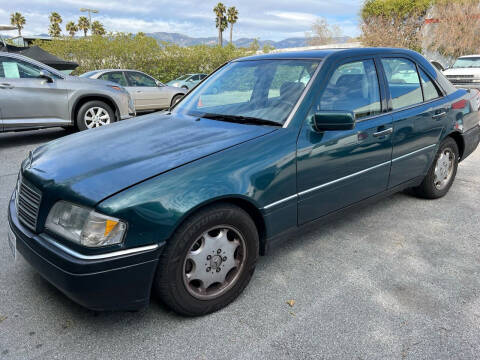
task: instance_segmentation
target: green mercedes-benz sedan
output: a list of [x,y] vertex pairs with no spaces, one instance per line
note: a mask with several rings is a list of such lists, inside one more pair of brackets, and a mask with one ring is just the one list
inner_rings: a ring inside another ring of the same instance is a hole
[[366,48],[283,53],[256,56],[235,60],[218,69],[168,112],[156,113],[65,137],[37,148],[22,163],[17,185],[9,204],[9,242],[15,256],[18,252],[49,281],[75,301],[94,310],[138,309],[148,305],[152,291],[171,309],[183,315],[202,315],[218,310],[231,302],[244,290],[253,274],[258,257],[305,224],[324,220],[365,203],[410,187],[421,197],[431,199],[443,197],[453,184],[458,164],[476,149],[480,139],[479,91],[455,88],[419,54],[408,50]]

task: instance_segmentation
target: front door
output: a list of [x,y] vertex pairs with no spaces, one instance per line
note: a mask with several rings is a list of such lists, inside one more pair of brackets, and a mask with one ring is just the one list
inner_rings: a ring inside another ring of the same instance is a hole
[[383,66],[389,93],[390,94],[394,133],[392,139],[393,143],[392,164],[389,187],[394,187],[417,177],[424,176],[435,155],[438,142],[447,119],[447,114],[449,110],[447,99],[442,98],[442,94],[432,79],[410,59],[398,57],[386,57],[381,60]]
[[41,68],[33,64],[14,58],[4,56],[0,56],[0,109],[3,121],[4,131],[17,130],[24,128],[55,126],[70,124],[70,115],[68,111],[68,97],[67,90],[62,87],[60,82],[64,81],[52,73],[54,80],[51,84],[45,79],[39,77]]
[[138,111],[155,110],[169,107],[170,105],[167,92],[164,85],[157,85],[157,82],[152,78],[142,73],[134,71],[128,71],[126,74],[128,82],[127,90],[129,91],[134,101],[136,110]]
[[[384,111],[386,106],[384,89],[380,85],[377,70],[380,64],[371,57],[359,60],[341,63],[333,72],[325,88],[313,106],[300,132],[297,147],[297,189],[299,197],[298,208],[298,223],[302,224],[372,196],[387,189],[391,162],[392,144],[391,140],[392,124],[392,116]],[[316,132],[312,125],[313,117],[316,111],[353,111],[357,122],[354,130]]]

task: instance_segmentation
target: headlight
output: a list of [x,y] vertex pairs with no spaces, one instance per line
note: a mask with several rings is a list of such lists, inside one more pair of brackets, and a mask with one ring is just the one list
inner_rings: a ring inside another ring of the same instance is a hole
[[116,218],[101,214],[93,210],[72,204],[65,201],[59,201],[54,205],[49,214],[45,225],[48,230],[71,241],[87,247],[99,247],[108,245],[117,244],[122,242],[127,228],[126,223]]

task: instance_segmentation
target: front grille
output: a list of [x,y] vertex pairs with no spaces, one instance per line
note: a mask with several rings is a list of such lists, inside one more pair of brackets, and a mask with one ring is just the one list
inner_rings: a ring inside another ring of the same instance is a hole
[[17,214],[21,222],[29,228],[34,231],[36,231],[38,213],[41,202],[42,195],[40,190],[20,177],[19,182],[17,189]]
[[447,78],[474,78],[474,75],[447,75]]

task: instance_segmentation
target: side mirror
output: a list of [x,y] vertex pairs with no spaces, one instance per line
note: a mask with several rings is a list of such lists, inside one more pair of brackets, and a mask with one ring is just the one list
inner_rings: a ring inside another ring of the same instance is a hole
[[157,88],[158,87],[162,87],[165,85],[159,81],[156,81]]
[[314,126],[315,130],[319,132],[330,131],[353,130],[355,126],[355,117],[353,112],[336,111],[322,111],[314,114]]
[[39,78],[45,79],[48,83],[53,83],[54,81],[53,75],[49,72],[46,70],[40,70],[39,74]]

